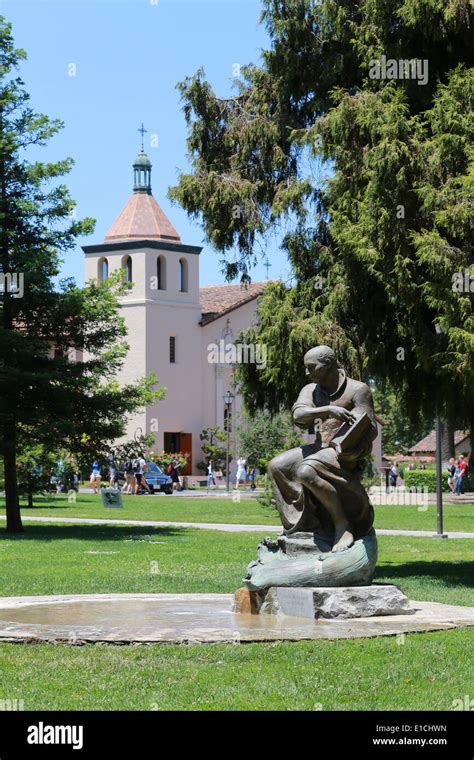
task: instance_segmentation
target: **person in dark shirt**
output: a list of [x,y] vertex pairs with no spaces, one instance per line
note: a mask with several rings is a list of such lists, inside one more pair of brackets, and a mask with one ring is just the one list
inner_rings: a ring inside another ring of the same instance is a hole
[[450,458],[449,462],[448,471],[448,485],[452,493],[456,492],[455,491],[455,482],[456,464],[454,458]]

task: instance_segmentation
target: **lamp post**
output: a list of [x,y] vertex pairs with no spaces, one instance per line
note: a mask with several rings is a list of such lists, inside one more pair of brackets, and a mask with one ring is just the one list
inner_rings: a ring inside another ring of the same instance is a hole
[[435,538],[447,538],[447,534],[443,533],[443,508],[442,485],[442,452],[441,447],[442,443],[441,426],[441,420],[439,416],[436,416],[435,424],[436,440],[436,484],[437,506],[437,533],[432,536]]
[[[437,511],[437,533],[433,534],[433,538],[448,538],[447,534],[443,533],[443,507],[442,484],[442,444],[441,421],[438,408],[435,421],[436,471],[436,489]],[[440,325],[435,323],[435,330],[437,336],[440,342],[446,333]]]
[[224,402],[227,408],[226,429],[227,435],[226,458],[226,491],[229,492],[229,461],[230,439],[230,430],[231,408],[235,397],[231,391],[227,391],[223,397]]

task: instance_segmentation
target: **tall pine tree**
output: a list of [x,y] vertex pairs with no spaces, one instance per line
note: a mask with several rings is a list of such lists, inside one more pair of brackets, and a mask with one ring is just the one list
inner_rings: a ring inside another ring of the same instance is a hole
[[17,479],[17,453],[22,446],[40,444],[56,449],[61,446],[73,452],[96,451],[123,434],[127,414],[163,395],[163,389],[153,390],[157,380],[151,376],[133,385],[120,388],[115,377],[127,352],[125,321],[118,316],[119,297],[125,290],[119,279],[78,289],[70,279],[54,286],[60,270],[61,256],[75,246],[77,237],[93,231],[93,220],[74,221],[72,212],[74,205],[66,187],[56,181],[71,169],[71,159],[53,163],[28,162],[27,155],[31,146],[43,146],[61,128],[61,123],[37,114],[30,108],[22,80],[14,74],[25,53],[15,48],[10,26],[0,17],[0,260],[3,288],[0,298],[0,451],[4,465],[7,530],[14,533],[22,530]]
[[[262,240],[283,221],[287,227],[282,242],[295,277],[292,284],[270,283],[261,305],[259,327],[247,333],[246,340],[266,342],[270,354],[265,370],[242,364],[240,375],[247,404],[274,410],[293,401],[295,384],[304,382],[302,355],[312,344],[329,342],[354,376],[389,381],[403,406],[413,419],[439,412],[453,425],[474,430],[474,403],[471,390],[474,378],[473,288],[456,286],[457,278],[474,285],[472,246],[473,134],[472,5],[465,0],[320,0],[264,0],[262,17],[272,41],[259,66],[246,66],[234,97],[218,99],[201,71],[180,84],[189,131],[190,173],[183,174],[171,194],[192,215],[202,220],[207,239],[227,259],[227,276],[248,280]],[[397,79],[385,77],[389,60],[417,60],[419,70],[402,65]]]

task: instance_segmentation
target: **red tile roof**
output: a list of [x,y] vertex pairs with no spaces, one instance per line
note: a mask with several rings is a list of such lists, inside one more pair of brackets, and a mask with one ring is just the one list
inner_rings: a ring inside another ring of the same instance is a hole
[[149,194],[136,192],[132,195],[119,215],[108,231],[105,237],[106,242],[133,240],[160,240],[166,242],[181,243],[180,236],[167,217],[153,196]]
[[202,314],[202,319],[201,324],[206,324],[234,309],[254,299],[262,294],[268,282],[256,282],[246,286],[238,284],[208,286],[200,288],[200,298]]
[[[409,452],[417,453],[418,452],[436,452],[436,436],[435,431],[433,431],[409,449]],[[456,446],[468,437],[468,433],[464,431],[455,431],[454,436],[454,444]]]

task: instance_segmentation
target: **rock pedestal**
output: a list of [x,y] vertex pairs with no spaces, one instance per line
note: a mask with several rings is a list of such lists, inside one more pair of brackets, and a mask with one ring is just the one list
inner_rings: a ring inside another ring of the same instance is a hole
[[299,587],[272,587],[264,590],[254,591],[242,587],[235,594],[235,612],[251,614],[283,615],[317,619],[339,619],[364,618],[378,616],[413,614],[408,598],[395,585],[372,585],[368,586],[334,587]]
[[276,539],[266,538],[259,544],[257,551],[257,560],[249,565],[244,582],[247,588],[255,592],[272,587],[331,587],[366,586],[370,584],[373,578],[377,557],[377,543],[375,531],[371,530],[369,534],[355,541],[351,548],[338,552],[332,552],[332,545],[327,540],[313,533],[296,533],[289,536],[283,535]]

